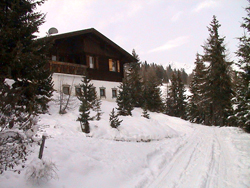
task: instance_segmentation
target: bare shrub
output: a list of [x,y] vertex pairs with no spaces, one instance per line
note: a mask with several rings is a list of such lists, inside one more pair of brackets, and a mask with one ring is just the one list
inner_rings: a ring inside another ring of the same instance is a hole
[[51,180],[52,179],[58,179],[58,176],[56,172],[58,170],[55,164],[55,163],[50,160],[46,160],[42,159],[41,160],[37,158],[38,159],[34,159],[30,164],[27,169],[26,174],[27,181],[33,185],[39,185],[47,182]]

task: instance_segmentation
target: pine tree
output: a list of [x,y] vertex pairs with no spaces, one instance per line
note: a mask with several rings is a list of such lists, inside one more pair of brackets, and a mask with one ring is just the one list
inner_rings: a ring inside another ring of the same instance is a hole
[[178,112],[177,117],[181,117],[182,119],[186,119],[186,100],[185,91],[185,87],[182,80],[181,76],[182,76],[180,71],[178,71],[177,74],[177,89],[178,87],[177,91],[178,93],[177,102],[178,110],[177,110]]
[[[32,119],[39,114],[47,111],[48,107],[48,102],[51,98],[53,89],[52,76],[47,66],[48,64],[47,54],[49,47],[46,38],[37,40],[37,36],[35,35],[38,31],[39,26],[43,24],[45,20],[45,15],[39,12],[35,12],[36,8],[44,3],[44,0],[37,1],[25,0],[5,0],[0,2],[0,86],[0,130],[2,134],[6,133],[5,138],[10,142],[7,145],[14,148],[9,148],[5,151],[1,149],[0,172],[8,167],[13,168],[14,164],[18,164],[17,160],[25,160],[26,152],[26,145],[31,139],[28,137],[23,136],[27,130],[32,130],[36,121]],[[13,84],[9,85],[7,78],[12,79]],[[7,135],[8,129],[12,129],[12,135]],[[8,161],[1,159],[4,153],[6,154],[6,158]],[[8,151],[15,151],[15,154],[8,155]],[[14,134],[16,138],[12,138]]]
[[1,50],[0,63],[0,80],[1,84],[5,84],[5,78],[10,78],[14,80],[12,86],[11,93],[16,93],[15,98],[11,101],[19,106],[21,111],[31,114],[36,114],[45,112],[48,107],[47,103],[52,95],[52,91],[53,87],[51,74],[47,67],[48,61],[46,55],[48,51],[48,46],[45,40],[36,40],[37,36],[35,36],[39,26],[44,23],[45,15],[34,11],[38,6],[44,3],[44,0],[33,2],[26,0],[14,1],[16,0],[11,0],[9,1],[5,1],[0,4],[0,39],[1,37],[0,46]]
[[119,87],[117,99],[116,101],[118,106],[117,111],[118,109],[118,114],[124,116],[132,115],[133,105],[132,103],[131,92],[128,82],[126,78],[124,78],[123,81]]
[[[94,86],[92,82],[91,84],[91,79],[89,77],[87,72],[85,72],[82,80],[82,84],[80,86],[81,90],[81,94],[82,95],[78,96],[79,100],[83,100],[83,99],[87,101],[89,106],[89,109],[91,109],[96,112],[97,112],[97,116],[96,114],[97,119],[99,119],[102,113],[101,112],[101,101],[102,100],[98,99],[96,91]],[[91,118],[94,119],[94,117]]]
[[132,54],[137,61],[129,64],[128,70],[126,74],[126,79],[127,79],[130,90],[131,98],[133,107],[141,107],[143,102],[142,99],[142,79],[140,73],[140,66],[139,57],[136,53],[134,49],[132,52]]
[[190,91],[192,95],[189,97],[188,112],[188,119],[192,122],[199,123],[203,123],[205,122],[206,108],[205,108],[207,105],[204,97],[205,93],[205,88],[206,84],[205,80],[206,72],[206,68],[204,64],[200,58],[200,56],[198,53],[196,56],[195,67],[195,69],[193,71],[193,76],[190,85]]
[[168,78],[168,82],[170,80],[173,73],[173,70],[170,64],[166,69],[167,76]]
[[98,99],[96,100],[95,101],[95,102],[93,106],[93,111],[97,112],[96,113],[96,117],[95,117],[98,122],[101,118],[101,116],[103,113],[101,110],[101,101],[102,100]]
[[157,79],[156,74],[153,70],[154,69],[149,69],[143,81],[143,93],[144,105],[146,105],[148,110],[154,112],[162,112],[163,110],[163,105],[161,97],[161,91],[159,87],[159,83]]
[[83,98],[88,102],[89,108],[92,108],[94,104],[96,99],[97,99],[97,97],[94,86],[93,85],[91,82],[91,80],[88,75],[86,71],[82,79],[82,83],[80,84],[81,92],[81,94],[77,97],[81,100]]
[[135,49],[132,50],[132,55],[137,61],[138,63],[140,60],[139,56],[135,51]]
[[111,112],[109,120],[110,124],[111,127],[114,128],[118,128],[120,125],[122,121],[123,120],[119,120],[118,115],[119,114],[115,114],[114,107]]
[[187,85],[188,77],[188,75],[183,68],[179,71],[181,71],[181,76],[182,82],[186,85]]
[[167,83],[168,82],[167,77],[168,79],[167,74],[167,73],[165,69],[164,69],[162,65],[156,65],[155,63],[155,71],[157,76],[161,83]]
[[76,120],[80,121],[82,132],[86,133],[90,133],[89,120],[93,119],[91,118],[90,117],[90,113],[89,102],[85,99],[87,98],[81,98],[81,104],[79,110],[80,113],[78,119]]
[[245,31],[244,36],[240,38],[239,37],[240,43],[239,48],[237,52],[237,56],[239,57],[238,65],[240,69],[239,76],[237,84],[236,99],[236,112],[237,122],[238,126],[243,128],[248,132],[250,132],[250,55],[249,57],[250,51],[250,36],[249,38],[250,30],[250,7],[249,5],[246,9],[247,13],[247,17],[244,18],[244,22],[241,26]]
[[150,119],[150,117],[146,106],[143,107],[142,117],[149,119]]
[[232,89],[230,74],[229,74],[231,62],[227,61],[226,53],[226,49],[224,43],[224,36],[222,39],[219,35],[218,30],[221,25],[219,23],[215,16],[213,16],[213,20],[208,28],[209,32],[209,37],[206,42],[204,46],[202,46],[204,50],[203,61],[209,63],[208,69],[206,77],[207,87],[207,92],[205,95],[206,99],[209,104],[209,117],[211,118],[206,124],[221,126],[227,125],[227,118],[231,115],[232,111],[232,107],[231,100],[233,92]]
[[166,92],[168,92],[166,102],[166,114],[172,116],[176,116],[177,112],[177,100],[178,92],[177,83],[177,79],[176,74],[172,74],[170,81],[171,81],[171,85],[169,86],[169,90]]
[[97,112],[97,114],[96,116],[98,121],[100,118],[101,112],[100,108],[101,102],[97,97],[97,95],[94,87],[92,83],[91,84],[91,80],[88,75],[87,72],[85,72],[82,80],[82,84],[80,85],[81,89],[81,93],[78,97],[78,98],[81,102],[80,109],[79,107],[80,116],[78,119],[78,121],[80,121],[82,129],[83,132],[88,133],[89,133],[90,130],[89,125],[89,120],[93,120],[95,118],[89,116],[90,112],[90,108],[91,109]]
[[171,78],[171,84],[169,89],[168,94],[166,101],[166,114],[173,116],[180,117],[184,119],[186,118],[186,110],[185,108],[186,104],[185,100],[186,98],[184,94],[185,90],[184,85],[181,79],[181,72],[179,71],[178,70],[177,75],[174,73]]

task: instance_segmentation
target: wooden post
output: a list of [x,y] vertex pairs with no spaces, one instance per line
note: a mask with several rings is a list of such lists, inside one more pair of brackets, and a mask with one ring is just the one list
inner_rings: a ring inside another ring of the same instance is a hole
[[42,159],[43,152],[45,143],[46,136],[44,134],[42,137],[42,144],[41,144],[38,158],[41,159]]

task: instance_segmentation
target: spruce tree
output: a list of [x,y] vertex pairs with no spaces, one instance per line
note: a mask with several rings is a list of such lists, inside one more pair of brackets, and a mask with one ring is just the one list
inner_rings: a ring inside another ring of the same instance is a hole
[[81,98],[81,103],[79,108],[79,112],[80,112],[79,116],[77,120],[80,121],[80,125],[81,125],[82,132],[86,133],[90,133],[89,119],[90,120],[93,118],[90,118],[90,111],[89,102],[85,99],[87,98]]
[[147,118],[145,119],[150,119],[150,117],[146,106],[143,107],[142,117]]
[[101,116],[103,113],[101,110],[101,100],[100,99],[96,99],[94,104],[93,105],[93,111],[97,112],[96,113],[96,116],[95,117],[98,122],[101,118]]
[[250,7],[249,5],[246,9],[247,15],[248,16],[244,18],[244,21],[241,26],[244,30],[245,31],[244,35],[240,38],[239,37],[240,43],[239,48],[237,52],[237,56],[239,57],[239,60],[237,64],[239,66],[240,70],[238,73],[238,78],[236,94],[236,112],[237,122],[238,126],[243,128],[248,132],[250,132],[250,55],[249,57],[250,51],[250,36],[249,38],[250,30]]
[[45,15],[34,10],[39,6],[45,2],[43,0],[34,2],[26,0],[21,0],[19,1],[13,0],[1,2],[0,6],[0,47],[1,51],[0,62],[0,80],[1,84],[7,84],[3,81],[7,78],[10,78],[14,80],[10,93],[15,93],[15,98],[13,98],[12,102],[19,106],[21,111],[31,114],[36,114],[45,112],[49,108],[47,104],[52,94],[53,87],[51,74],[47,67],[48,60],[46,55],[48,51],[48,46],[44,39],[38,40],[35,34],[38,30],[39,26],[45,22]]
[[[97,112],[97,116],[96,114],[97,119],[99,119],[102,113],[101,112],[101,101],[102,100],[98,99],[96,91],[94,86],[92,82],[91,84],[91,80],[87,72],[85,71],[84,75],[82,79],[82,84],[80,84],[81,92],[80,96],[78,96],[79,100],[83,100],[83,99],[87,101],[89,106],[89,109],[91,109],[96,112]],[[92,120],[94,118],[93,116]]]
[[227,61],[226,53],[226,49],[224,43],[224,37],[220,37],[218,31],[219,27],[221,26],[215,16],[213,16],[213,20],[208,28],[209,32],[209,36],[204,46],[202,46],[204,50],[203,61],[209,63],[206,77],[207,87],[207,92],[205,95],[207,101],[209,105],[207,108],[209,108],[209,120],[206,124],[221,126],[227,125],[227,118],[231,115],[232,111],[232,107],[231,100],[233,94],[230,75],[230,68],[231,62]]
[[143,93],[144,105],[146,105],[148,110],[154,112],[162,112],[163,110],[163,105],[161,97],[161,91],[159,87],[159,83],[155,72],[152,70],[154,69],[149,69],[143,81]]
[[94,86],[93,87],[93,83],[91,83],[91,80],[88,75],[87,72],[85,72],[80,85],[81,90],[81,94],[78,96],[79,100],[86,99],[84,100],[88,101],[89,108],[92,108],[94,103],[97,98]]
[[139,62],[140,60],[139,56],[135,51],[135,49],[132,50],[132,55],[137,61],[135,62]]
[[184,119],[186,118],[186,104],[185,100],[186,98],[184,94],[185,90],[184,85],[181,79],[181,72],[179,71],[178,70],[177,75],[174,73],[171,78],[171,84],[168,93],[166,101],[166,114],[173,116],[180,117]]
[[[52,76],[48,68],[48,63],[47,54],[49,47],[46,38],[37,40],[36,34],[40,25],[42,25],[45,21],[45,15],[39,12],[35,12],[37,7],[43,4],[44,0],[37,1],[25,0],[4,0],[0,2],[0,102],[0,130],[3,134],[6,133],[6,139],[9,143],[4,146],[10,146],[5,152],[3,148],[1,149],[0,172],[9,167],[13,168],[14,164],[18,164],[17,160],[25,160],[26,152],[26,144],[32,139],[24,136],[27,130],[33,131],[32,129],[35,123],[32,119],[39,114],[47,111],[49,101],[53,91]],[[12,136],[7,134],[9,129],[12,129]],[[4,153],[8,160],[1,160]],[[16,154],[9,154],[14,150]],[[10,85],[8,78],[12,80]]]
[[109,120],[110,124],[111,127],[114,128],[118,128],[120,125],[122,121],[123,120],[119,120],[118,115],[119,114],[115,114],[114,107],[111,112]]
[[185,89],[185,85],[183,84],[181,73],[179,70],[177,73],[177,94],[178,92],[177,102],[178,110],[177,117],[179,117],[183,119],[186,119],[186,102]]
[[205,88],[206,84],[205,80],[206,72],[206,68],[200,57],[200,56],[197,52],[195,63],[195,68],[193,71],[193,76],[190,84],[190,88],[191,96],[189,97],[188,112],[188,118],[191,122],[200,123],[204,123],[205,121],[206,109],[205,107],[207,106],[206,101],[204,97],[205,93]]
[[166,69],[167,76],[168,78],[168,82],[170,80],[173,73],[173,70],[170,64]]
[[176,74],[172,74],[170,81],[171,82],[169,88],[167,92],[168,92],[166,102],[166,114],[172,116],[177,116],[175,115],[179,112],[177,112],[177,99],[178,93],[177,82],[177,78]]
[[179,71],[181,71],[181,76],[182,82],[186,85],[187,85],[188,77],[188,75],[183,68]]
[[89,125],[89,120],[93,120],[95,118],[89,116],[90,112],[91,109],[97,112],[97,114],[96,116],[98,121],[100,118],[101,112],[100,108],[101,102],[97,97],[97,95],[94,87],[92,83],[91,84],[91,80],[88,75],[86,71],[82,79],[82,83],[80,86],[81,90],[81,94],[78,97],[78,98],[81,102],[79,110],[80,114],[78,121],[80,121],[82,129],[83,132],[88,133],[89,133],[90,130]]
[[118,114],[124,116],[132,115],[133,105],[132,103],[131,92],[128,82],[126,78],[124,78],[123,81],[119,87],[117,99],[116,101],[118,106],[117,111],[118,109]]
[[132,52],[132,54],[137,61],[135,62],[133,62],[128,65],[128,69],[126,73],[126,79],[127,79],[130,90],[131,98],[133,107],[141,107],[143,102],[142,99],[142,79],[140,73],[140,64],[139,60],[140,60],[138,55],[136,53],[134,49]]

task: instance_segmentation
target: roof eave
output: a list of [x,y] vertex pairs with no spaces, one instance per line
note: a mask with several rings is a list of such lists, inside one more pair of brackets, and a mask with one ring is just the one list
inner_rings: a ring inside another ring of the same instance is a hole
[[109,44],[113,47],[119,51],[125,56],[132,62],[137,62],[136,58],[135,58],[129,53],[122,48],[111,40],[95,29],[93,28],[88,28],[90,29],[81,30],[67,33],[59,34],[50,36],[48,37],[54,40],[65,38],[72,37],[85,34],[91,33],[97,36],[103,40],[105,42]]

